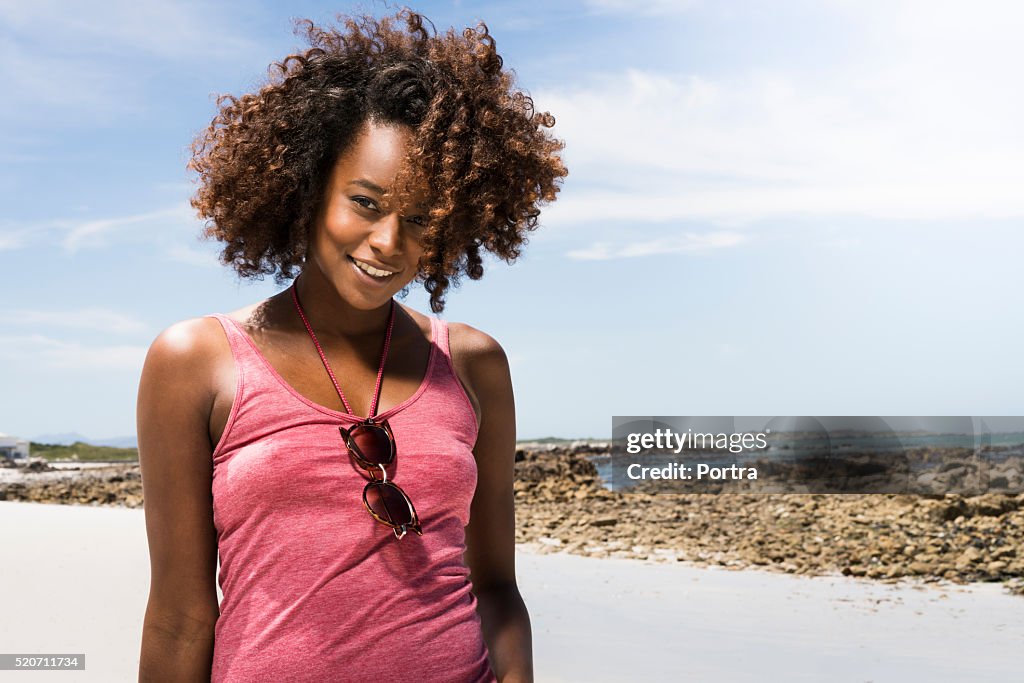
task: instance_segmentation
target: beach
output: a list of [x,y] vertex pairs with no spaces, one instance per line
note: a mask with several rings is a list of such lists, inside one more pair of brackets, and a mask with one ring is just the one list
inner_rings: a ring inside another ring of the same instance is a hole
[[[520,587],[532,618],[537,683],[592,683],[642,681],[915,681],[1017,681],[1024,666],[1024,603],[995,584],[890,584],[844,576],[796,576],[754,569],[739,570],[619,558],[595,558],[551,552],[529,543],[518,546],[517,563]],[[0,539],[7,562],[0,593],[5,608],[0,630],[3,652],[86,654],[86,671],[38,672],[0,672],[0,681],[135,681],[150,571],[143,510],[120,507],[0,502]]]
[[[943,494],[697,493],[646,490],[643,486],[611,490],[594,462],[603,456],[599,447],[582,443],[569,447],[534,446],[517,450],[515,468],[516,543],[534,546],[537,553],[564,552],[596,558],[640,559],[732,568],[757,568],[806,576],[841,574],[892,583],[907,580],[999,583],[1009,592],[1024,596],[1024,493]],[[0,500],[81,505],[110,505],[137,508],[143,505],[141,474],[138,462],[105,463],[75,471],[75,464],[36,462],[33,469],[0,467]]]

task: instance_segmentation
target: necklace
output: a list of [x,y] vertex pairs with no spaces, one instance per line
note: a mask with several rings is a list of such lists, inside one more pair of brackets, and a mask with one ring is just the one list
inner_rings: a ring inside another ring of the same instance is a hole
[[[299,300],[295,283],[291,286],[294,304],[316,348],[324,366],[340,398],[347,413],[355,414],[344,395],[312,328],[303,310]],[[395,313],[395,301],[391,298],[389,316],[383,349],[382,353],[373,396],[368,415],[368,420],[372,420],[375,415],[381,387],[384,368],[389,348],[393,328]]]
[[[367,418],[348,428],[340,425],[339,430],[349,455],[364,470],[369,473],[370,480],[364,488],[362,497],[364,505],[373,518],[391,528],[398,539],[402,539],[409,529],[422,536],[422,526],[411,500],[402,488],[389,481],[385,467],[393,463],[397,453],[394,435],[387,420],[379,421],[375,419],[383,373],[393,328],[396,306],[393,298],[390,303],[389,319],[373,397]],[[293,301],[347,412],[354,414],[343,393],[298,299],[297,288],[294,283],[292,289]]]

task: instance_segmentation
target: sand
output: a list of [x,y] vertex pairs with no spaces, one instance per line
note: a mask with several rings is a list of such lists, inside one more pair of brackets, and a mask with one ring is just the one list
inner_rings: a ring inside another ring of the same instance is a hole
[[[882,683],[886,681],[1016,681],[1024,667],[1024,598],[1007,595],[999,585],[939,586],[891,585],[840,576],[811,578],[752,570],[735,571],[611,558],[599,559],[563,554],[535,555],[524,545],[517,556],[520,587],[532,615],[537,683],[591,683],[645,681],[842,681]],[[5,567],[0,588],[0,653],[86,653],[85,672],[0,672],[0,681],[136,681],[142,622],[148,590],[149,570],[143,511],[135,509],[0,502],[0,539]]]

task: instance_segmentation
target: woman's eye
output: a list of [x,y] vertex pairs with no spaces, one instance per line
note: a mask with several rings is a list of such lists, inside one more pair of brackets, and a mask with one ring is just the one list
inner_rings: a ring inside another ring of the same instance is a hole
[[406,218],[406,220],[418,226],[423,227],[426,223],[425,217],[421,216],[412,216]]
[[376,210],[376,203],[372,200],[366,197],[360,196],[356,196],[351,199],[364,208]]

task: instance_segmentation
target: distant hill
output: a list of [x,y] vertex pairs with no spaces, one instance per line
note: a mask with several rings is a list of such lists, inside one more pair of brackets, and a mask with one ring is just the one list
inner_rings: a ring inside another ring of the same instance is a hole
[[137,448],[119,448],[89,444],[80,441],[69,444],[53,444],[39,443],[32,441],[30,445],[30,453],[32,457],[40,457],[49,460],[63,460],[76,459],[80,461],[138,461],[138,455]]
[[587,443],[594,442],[605,442],[609,439],[601,439],[590,437],[569,438],[550,436],[532,439],[517,439],[517,444],[551,444],[555,445],[564,444],[570,444],[576,442],[583,442]]
[[136,435],[96,439],[92,439],[76,432],[65,433],[47,434],[35,436],[30,440],[34,443],[67,446],[76,443],[82,443],[97,446],[105,446],[117,448],[137,448],[137,439]]
[[31,437],[31,441],[35,443],[61,445],[69,445],[75,442],[88,442],[88,437],[76,432],[69,432],[67,433],[45,434]]

